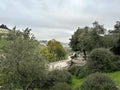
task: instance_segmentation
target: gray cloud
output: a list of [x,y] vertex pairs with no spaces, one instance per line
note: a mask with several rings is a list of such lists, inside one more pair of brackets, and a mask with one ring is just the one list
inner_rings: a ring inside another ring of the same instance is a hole
[[102,24],[105,24],[105,27],[110,28],[112,28],[116,21],[120,19],[120,5],[119,7],[120,0],[103,0],[105,1],[97,0],[1,0],[0,3],[0,21],[1,25],[3,23],[8,25],[11,27],[15,26],[15,25],[19,28],[23,28],[30,27],[37,38],[38,39],[49,39],[56,38],[56,39],[64,42],[68,42],[70,37],[72,34],[77,28],[78,27],[82,27],[88,25],[92,25],[93,20],[94,21],[98,21]]

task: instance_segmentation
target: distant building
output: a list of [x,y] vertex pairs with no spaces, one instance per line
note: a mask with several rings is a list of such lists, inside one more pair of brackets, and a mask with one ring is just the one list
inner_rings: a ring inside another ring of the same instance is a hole
[[46,46],[48,41],[46,40],[40,40],[39,43],[44,46]]
[[6,38],[8,33],[11,31],[6,25],[2,24],[1,26],[0,24],[0,38]]
[[0,28],[0,33],[9,33],[10,30],[8,29]]

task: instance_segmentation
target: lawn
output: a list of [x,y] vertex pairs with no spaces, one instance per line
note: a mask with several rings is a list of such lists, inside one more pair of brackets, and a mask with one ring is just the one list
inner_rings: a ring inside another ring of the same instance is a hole
[[[118,86],[120,87],[120,71],[116,71],[118,72],[107,73],[115,82],[117,85]],[[77,79],[77,77],[76,76],[72,76],[72,81],[71,86],[73,90],[74,90],[76,86],[83,84],[82,83],[85,79],[86,78],[81,79]]]
[[107,74],[114,80],[117,85],[117,87],[118,85],[120,89],[120,71],[116,72],[110,73]]
[[85,79],[77,79],[77,77],[76,76],[72,76],[72,81],[71,86],[73,90],[74,90],[76,86],[81,85],[84,80]]

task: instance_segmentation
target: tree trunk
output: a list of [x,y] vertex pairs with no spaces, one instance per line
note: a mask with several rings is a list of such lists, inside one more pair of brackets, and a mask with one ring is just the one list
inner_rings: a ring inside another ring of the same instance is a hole
[[86,53],[85,49],[83,49],[84,58],[86,61]]

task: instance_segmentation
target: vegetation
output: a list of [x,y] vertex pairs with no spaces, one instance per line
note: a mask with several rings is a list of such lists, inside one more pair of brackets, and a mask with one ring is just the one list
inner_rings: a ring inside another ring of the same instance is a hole
[[72,81],[71,85],[72,89],[73,90],[78,86],[80,86],[84,80],[84,78],[80,79],[79,79],[74,75],[72,75]]
[[81,85],[81,86],[76,88],[76,90],[81,90],[79,89],[84,90],[118,90],[114,82],[111,78],[104,74],[100,73],[96,73],[92,74],[89,76],[87,78]]
[[[71,75],[69,72],[65,71],[53,71],[49,72],[46,68],[46,60],[42,57],[42,53],[39,50],[43,49],[45,47],[42,47],[35,39],[33,35],[32,37],[30,31],[32,30],[27,28],[23,31],[24,32],[18,31],[14,28],[8,35],[7,38],[1,39],[3,42],[2,44],[1,42],[1,53],[4,55],[1,55],[0,60],[0,87],[1,85],[0,89],[7,90],[14,90],[19,89],[28,90],[32,89],[32,90],[36,89],[45,90],[49,90],[54,89],[52,90],[57,90],[57,88],[68,90],[68,89],[70,90],[71,76]],[[55,49],[59,51],[59,47],[62,51],[61,47],[62,47],[60,43],[56,41],[56,47]],[[5,41],[7,42],[5,44],[4,40]],[[51,51],[53,50],[49,47],[51,50]],[[62,55],[64,54],[59,54]],[[10,43],[7,43],[8,42]]]
[[60,42],[53,39],[53,40],[48,41],[47,45],[48,46],[44,48],[40,51],[42,56],[47,60],[51,62],[65,59],[67,54],[66,50],[65,49],[61,44]]
[[93,70],[90,72],[108,72],[112,71],[113,63],[113,55],[110,51],[103,48],[97,48],[99,49],[95,49],[90,53],[89,58],[87,62],[87,67],[91,70]]
[[101,36],[97,35],[100,34],[102,34],[100,33],[104,34],[105,30],[103,26],[101,24],[100,26],[98,22],[94,22],[93,24],[93,28],[92,26],[91,28],[86,26],[87,27],[82,28],[78,28],[76,32],[73,34],[71,39],[70,40],[70,45],[73,51],[83,51],[85,56],[86,56],[86,51],[88,51],[88,52],[95,48],[97,48],[103,46],[102,39],[101,41]]
[[[73,34],[71,39],[70,40],[70,45],[73,51],[83,51],[84,56],[87,63],[83,66],[72,66],[67,70],[53,70],[49,71],[47,67],[48,63],[56,61],[65,59],[67,55],[67,53],[65,49],[61,44],[60,42],[55,40],[55,39],[48,41],[47,45],[45,46],[40,45],[38,41],[35,38],[33,34],[30,33],[31,29],[27,28],[23,31],[16,30],[16,27],[13,28],[13,30],[9,30],[9,33],[5,34],[0,34],[0,67],[0,89],[7,90],[61,90],[74,90],[72,89],[79,90],[117,90],[117,88],[119,88],[120,81],[119,74],[120,76],[119,70],[120,72],[120,23],[118,20],[114,26],[114,30],[110,31],[107,35],[106,33],[106,29],[101,25],[97,22],[94,22],[92,27],[87,26],[83,28],[78,28],[76,32]],[[3,25],[2,24],[2,28],[4,28],[8,29],[7,26]],[[3,38],[2,35],[6,35]],[[107,75],[105,74],[103,73],[107,73]]]
[[112,52],[117,55],[120,55],[120,37],[116,42],[116,43],[111,49]]
[[[74,74],[77,78],[75,81],[73,77],[73,88],[74,86],[75,88],[74,83],[79,82],[77,90],[95,90],[97,89],[90,89],[90,87],[86,89],[87,88],[83,88],[86,87],[88,86],[84,86],[82,89],[80,88],[83,86],[79,85],[82,81],[92,73],[100,72],[103,73],[110,73],[111,79],[112,77],[114,81],[115,79],[115,77],[111,75],[116,71],[120,71],[120,59],[119,52],[120,54],[119,44],[120,36],[119,38],[120,33],[119,35],[120,25],[118,20],[117,22],[114,26],[114,30],[110,31],[111,32],[106,35],[105,36],[104,32],[106,29],[102,26],[95,22],[92,27],[78,28],[77,30],[72,36],[70,43],[71,48],[75,51],[83,51],[84,53],[84,57],[87,54],[86,63],[86,65],[81,67],[82,66],[77,66],[71,67],[70,66],[69,71],[73,76]],[[110,89],[104,89],[104,86],[97,88],[99,90],[117,90],[116,87],[120,83],[117,83],[117,85],[113,84],[114,82],[113,80],[110,86],[114,85],[115,89],[114,88]],[[91,82],[91,83],[97,80],[97,78],[96,77],[93,81],[91,79],[95,78],[93,77],[95,76],[91,76],[90,79],[91,81],[87,82],[89,79],[85,81],[86,82],[81,85],[88,85],[89,87],[89,83]],[[100,83],[94,82],[97,84],[95,85],[103,85]],[[103,80],[106,80],[107,78],[108,77],[104,77]],[[96,87],[93,83],[92,87]],[[105,88],[107,85],[106,83],[105,86],[106,84]],[[117,73],[118,75],[120,74],[118,73]],[[80,80],[78,79],[79,77],[80,79]],[[100,35],[103,34],[102,36]],[[116,77],[117,79],[117,74]],[[87,51],[87,53],[85,52]],[[119,79],[118,80],[119,82]]]
[[56,85],[52,87],[52,90],[71,90],[71,89],[70,85],[67,84],[63,82],[64,83],[60,83],[54,84]]
[[120,74],[120,71],[118,71],[116,72],[108,73],[108,74],[115,82],[117,86],[117,88],[118,86],[120,90],[120,76],[119,78]]
[[24,34],[17,36],[14,39],[9,45],[4,46],[3,50],[5,51],[3,52],[5,57],[2,58],[1,63],[1,67],[2,77],[4,82],[1,83],[1,87],[2,85],[4,89],[12,89],[12,90],[16,88],[23,88],[23,90],[26,90],[30,88],[34,88],[39,87],[35,84],[36,80],[39,84],[41,84],[41,80],[45,78],[42,77],[44,76],[46,72],[43,59],[40,56],[36,50],[36,46],[39,44],[31,37],[29,37],[29,33],[25,36],[23,36]]
[[[87,79],[85,78],[80,79],[75,76],[72,76],[72,84],[71,82],[72,90],[74,90],[76,88],[80,87],[82,83]],[[113,79],[111,80],[114,80],[116,85],[117,85],[118,88],[120,88],[120,81],[119,74],[120,76],[120,71],[116,71],[118,72],[107,73],[107,75],[111,78]]]

